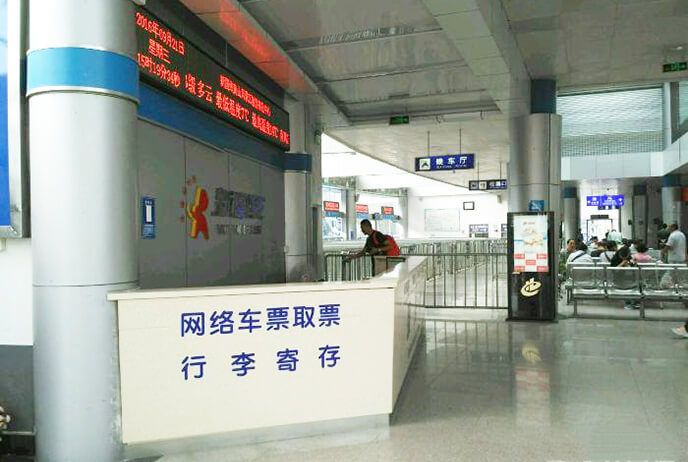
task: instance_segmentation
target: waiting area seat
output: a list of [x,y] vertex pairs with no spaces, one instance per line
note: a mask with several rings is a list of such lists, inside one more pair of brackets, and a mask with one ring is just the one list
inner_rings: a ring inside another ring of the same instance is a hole
[[570,283],[570,298],[573,302],[573,315],[578,317],[578,301],[599,299],[618,300],[640,304],[640,319],[645,318],[645,302],[650,301],[688,302],[688,266],[683,264],[677,265],[654,263],[652,264],[642,264],[636,267],[610,267],[606,265],[567,265],[567,273],[571,276]]

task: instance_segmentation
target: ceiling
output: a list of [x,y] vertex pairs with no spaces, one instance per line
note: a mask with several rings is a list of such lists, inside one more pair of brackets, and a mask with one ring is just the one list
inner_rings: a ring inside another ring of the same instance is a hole
[[[466,186],[469,180],[506,177],[506,163],[509,157],[508,118],[528,111],[530,78],[556,78],[559,87],[568,90],[652,82],[680,78],[681,74],[662,75],[661,63],[686,59],[685,53],[669,49],[688,42],[688,0],[270,0],[182,0],[202,19],[220,33],[293,94],[293,88],[304,88],[299,99],[324,110],[314,110],[316,122],[324,131],[358,151],[411,172],[415,158],[428,154],[427,133],[430,132],[430,154],[458,153],[460,131],[462,152],[475,153],[479,169],[462,172],[433,172],[424,175],[457,185]],[[247,36],[236,32],[252,21],[265,31]],[[389,126],[390,115],[410,115],[410,125]],[[284,62],[293,63],[304,74],[295,87],[295,70],[281,71]],[[265,40],[281,53],[252,53],[265,48]]]
[[686,60],[686,51],[671,50],[680,44],[688,48],[688,1],[684,0],[502,0],[508,19],[529,73],[534,78],[551,77],[556,78],[560,89],[602,86],[613,86],[685,78],[688,73],[663,74],[662,63]]

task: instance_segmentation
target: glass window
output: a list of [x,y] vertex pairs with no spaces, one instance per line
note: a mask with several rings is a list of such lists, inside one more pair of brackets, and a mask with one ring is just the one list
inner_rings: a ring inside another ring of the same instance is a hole
[[557,100],[557,111],[562,117],[562,156],[589,156],[644,152],[658,152],[664,150],[662,130],[663,124],[663,88],[650,88],[560,96]]

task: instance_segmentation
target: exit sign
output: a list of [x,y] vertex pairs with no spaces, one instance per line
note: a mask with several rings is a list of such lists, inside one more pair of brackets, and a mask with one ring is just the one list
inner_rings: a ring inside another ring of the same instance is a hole
[[396,116],[390,117],[390,125],[396,125],[409,124],[411,118],[407,115],[403,115],[401,116]]
[[688,62],[677,62],[673,63],[665,64],[663,66],[663,72],[675,72],[684,71],[688,70]]

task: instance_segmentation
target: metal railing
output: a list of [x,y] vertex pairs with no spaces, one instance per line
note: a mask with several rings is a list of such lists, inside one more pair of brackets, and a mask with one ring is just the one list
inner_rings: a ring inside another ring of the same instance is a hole
[[[426,308],[474,308],[505,309],[507,305],[507,263],[506,240],[462,240],[458,241],[414,242],[400,241],[401,255],[428,256],[426,280]],[[325,257],[326,279],[330,281],[343,281],[372,278],[374,269],[372,258],[364,257],[348,261],[346,255],[345,248],[339,247],[337,252],[328,252]],[[349,250],[360,250],[359,246]]]

